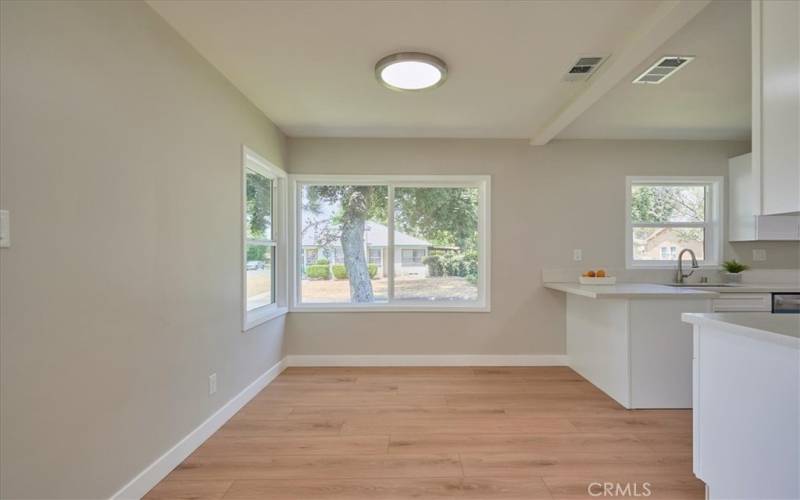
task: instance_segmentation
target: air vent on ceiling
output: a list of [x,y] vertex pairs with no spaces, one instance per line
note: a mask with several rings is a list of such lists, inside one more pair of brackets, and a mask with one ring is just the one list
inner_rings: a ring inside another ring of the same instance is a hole
[[566,81],[577,81],[588,80],[590,77],[605,60],[608,56],[585,56],[579,58],[573,65],[563,79]]
[[689,64],[695,58],[692,56],[665,56],[658,61],[632,81],[636,84],[659,84],[682,68]]

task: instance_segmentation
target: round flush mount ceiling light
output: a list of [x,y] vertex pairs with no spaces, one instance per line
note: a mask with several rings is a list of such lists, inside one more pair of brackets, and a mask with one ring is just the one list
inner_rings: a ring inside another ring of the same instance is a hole
[[400,91],[417,91],[435,88],[443,84],[447,76],[447,67],[444,61],[429,54],[414,52],[403,52],[387,56],[378,61],[375,67],[375,75],[380,83],[391,90]]

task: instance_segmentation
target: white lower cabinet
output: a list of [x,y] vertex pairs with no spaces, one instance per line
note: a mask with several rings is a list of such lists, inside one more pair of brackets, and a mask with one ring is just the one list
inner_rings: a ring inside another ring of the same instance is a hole
[[707,484],[709,499],[800,499],[800,350],[732,333],[718,327],[694,325],[693,395],[693,467],[695,475]]
[[712,308],[713,312],[767,312],[771,311],[772,303],[771,304],[772,297],[770,293],[722,293],[720,297],[712,301]]
[[567,352],[570,367],[627,409],[692,408],[692,328],[680,320],[683,312],[710,312],[711,299],[596,299],[567,294]]

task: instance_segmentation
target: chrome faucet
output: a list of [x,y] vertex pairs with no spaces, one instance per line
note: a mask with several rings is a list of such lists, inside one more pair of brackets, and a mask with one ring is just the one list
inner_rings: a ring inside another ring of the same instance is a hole
[[[684,283],[684,278],[691,276],[695,269],[699,268],[699,266],[695,254],[692,249],[687,248],[683,248],[678,255],[678,258],[676,280],[677,283]],[[688,274],[684,274],[683,269],[683,262],[682,257],[685,252],[689,252],[691,259],[691,269]]]

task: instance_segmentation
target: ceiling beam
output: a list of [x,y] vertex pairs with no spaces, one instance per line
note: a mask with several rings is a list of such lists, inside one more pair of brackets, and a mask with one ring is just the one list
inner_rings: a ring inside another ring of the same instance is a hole
[[545,145],[568,126],[592,105],[639,66],[644,60],[648,58],[664,43],[709,4],[711,0],[669,0],[662,2],[656,10],[626,41],[618,52],[610,57],[590,80],[584,91],[575,98],[553,117],[534,136],[530,141],[531,145]]

